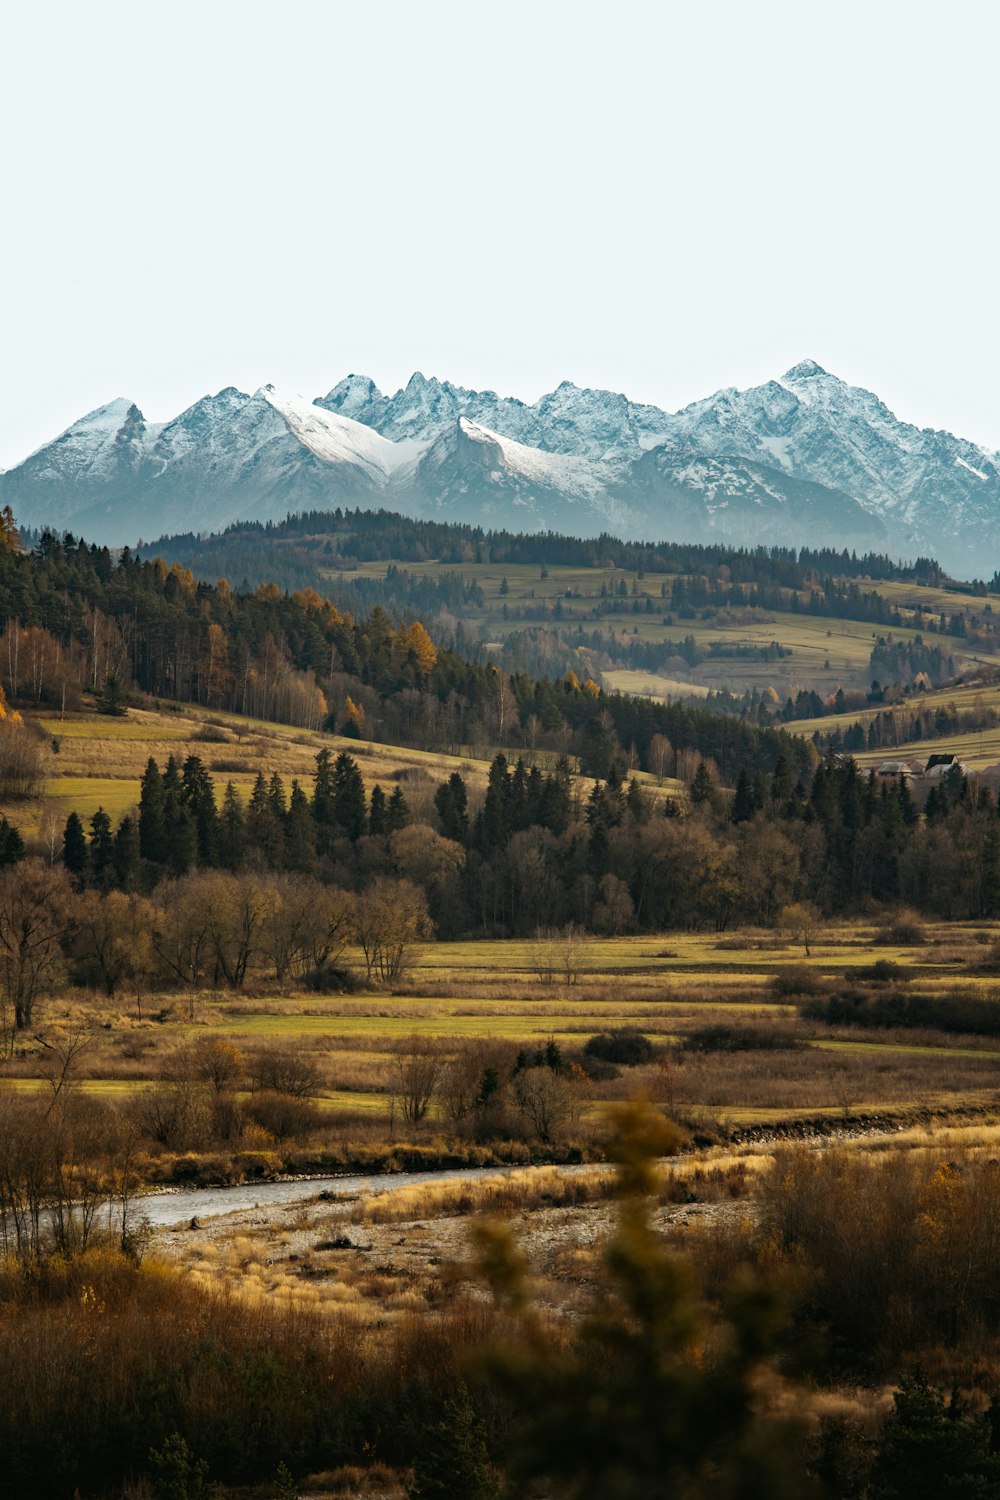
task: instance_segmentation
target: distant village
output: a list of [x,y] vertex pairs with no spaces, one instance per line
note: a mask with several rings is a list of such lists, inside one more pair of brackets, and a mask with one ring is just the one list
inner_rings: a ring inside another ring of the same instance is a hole
[[953,775],[974,776],[979,774],[952,753],[936,753],[929,756],[925,762],[919,759],[909,762],[902,760],[888,760],[878,767],[876,775],[880,778],[905,779],[919,779],[924,783],[931,784],[942,781]]

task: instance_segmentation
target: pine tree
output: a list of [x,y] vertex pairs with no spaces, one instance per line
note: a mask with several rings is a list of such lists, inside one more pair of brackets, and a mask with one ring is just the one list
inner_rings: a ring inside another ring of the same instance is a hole
[[64,830],[62,859],[65,867],[78,886],[85,882],[89,866],[89,851],[82,822],[77,813],[74,811],[69,814]]
[[141,857],[155,863],[164,863],[166,858],[164,791],[163,783],[156,760],[150,757],[141,781],[139,812],[139,836]]
[[242,868],[246,846],[246,831],[243,807],[234,784],[231,780],[226,786],[218,826],[218,856],[221,867],[235,873]]
[[114,874],[114,843],[110,818],[103,808],[99,808],[91,817],[90,848],[89,852],[90,858],[91,879],[96,887],[105,891],[109,889],[112,883]]
[[369,817],[369,833],[373,836],[383,836],[386,831],[386,822],[387,800],[384,792],[380,785],[376,784],[373,788],[370,796]]
[[869,1492],[873,1500],[936,1500],[943,1495],[974,1496],[979,1500],[1000,1500],[1000,1453],[998,1449],[998,1413],[994,1407],[984,1415],[963,1410],[956,1395],[948,1401],[919,1375],[904,1377],[894,1399],[894,1409],[885,1429]]
[[141,862],[138,821],[132,814],[126,814],[121,820],[114,837],[113,862],[116,883],[122,889],[129,892],[135,890],[138,884]]
[[0,868],[14,864],[23,857],[25,850],[24,842],[18,830],[6,817],[0,816]]
[[410,816],[409,808],[401,787],[397,784],[387,804],[385,822],[387,834],[398,831],[408,824]]
[[740,771],[733,800],[731,817],[734,824],[751,821],[754,814],[754,798],[748,774],[744,765]]
[[488,1500],[497,1493],[496,1479],[489,1461],[485,1427],[473,1406],[464,1383],[445,1404],[440,1421],[426,1429],[420,1449],[414,1460],[412,1485],[409,1490],[410,1500]]
[[316,866],[316,849],[315,826],[308,798],[297,780],[292,780],[288,811],[285,822],[285,864],[288,869],[301,873],[312,873]]
[[351,755],[344,751],[338,756],[333,769],[332,786],[335,823],[338,829],[352,841],[356,841],[365,832],[367,824],[367,807],[363,779],[357,763]]

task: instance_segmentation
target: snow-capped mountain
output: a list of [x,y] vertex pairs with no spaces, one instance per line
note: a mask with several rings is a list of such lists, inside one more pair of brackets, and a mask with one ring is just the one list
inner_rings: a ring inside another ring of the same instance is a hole
[[554,528],[586,535],[608,528],[622,535],[669,539],[884,548],[902,556],[931,553],[957,574],[982,576],[1000,565],[1000,456],[962,439],[902,423],[873,395],[804,360],[775,381],[743,391],[727,389],[674,413],[566,382],[532,404],[415,375],[393,396],[384,395],[367,376],[351,375],[315,401],[266,387],[252,395],[230,388],[203,398],[166,424],[149,424],[136,404],[121,398],[89,414],[0,479],[0,504],[9,504],[24,526],[50,525],[115,545],[184,530],[214,531],[240,519],[280,519],[290,511],[372,505],[520,529]]
[[988,559],[991,571],[1000,557],[1000,456],[945,432],[917,428],[898,420],[874,394],[845,383],[807,359],[775,381],[743,391],[728,388],[665,419],[664,435],[677,446],[705,454],[750,458],[779,467],[786,473],[846,492],[882,521],[895,551],[911,556],[921,552],[936,556],[965,576],[981,574]]

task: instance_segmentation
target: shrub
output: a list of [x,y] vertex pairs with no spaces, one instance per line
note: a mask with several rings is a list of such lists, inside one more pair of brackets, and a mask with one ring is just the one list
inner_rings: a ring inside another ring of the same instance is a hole
[[313,1061],[299,1052],[289,1048],[270,1047],[259,1050],[248,1059],[248,1073],[252,1093],[277,1093],[300,1098],[305,1098],[315,1094],[319,1086],[319,1073]]
[[887,959],[878,959],[874,963],[860,967],[852,971],[848,970],[844,976],[849,980],[853,978],[876,983],[906,982],[909,976],[903,967],[895,961]]
[[360,977],[349,969],[335,966],[320,965],[305,974],[302,979],[303,987],[312,993],[323,994],[331,994],[354,993],[363,988]]
[[635,1066],[651,1061],[655,1054],[654,1046],[643,1033],[634,1027],[623,1027],[592,1036],[586,1043],[583,1050],[586,1057],[623,1066]]
[[304,1136],[315,1130],[323,1121],[323,1112],[311,1101],[281,1093],[270,1092],[255,1095],[247,1104],[247,1114],[276,1140],[285,1140]]
[[774,976],[770,984],[771,993],[778,998],[819,994],[823,992],[824,984],[822,977],[814,968],[804,964],[784,965]]
[[767,1050],[789,1050],[801,1045],[799,1039],[786,1029],[769,1024],[757,1026],[716,1024],[698,1029],[687,1034],[680,1045],[684,1051],[710,1053]]
[[937,1029],[948,1033],[990,1036],[1000,1035],[1000,1000],[971,993],[946,995],[910,994],[894,990],[874,994],[858,990],[848,990],[841,993],[804,1002],[798,1010],[804,1019],[834,1026],[847,1025],[872,1028]]
[[901,911],[887,916],[876,932],[873,940],[877,945],[890,946],[920,946],[926,942],[926,932],[920,917],[915,913],[908,911]]

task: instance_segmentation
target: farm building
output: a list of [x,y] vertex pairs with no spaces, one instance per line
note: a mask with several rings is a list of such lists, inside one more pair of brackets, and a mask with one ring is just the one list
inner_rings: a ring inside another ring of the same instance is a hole
[[924,780],[933,782],[943,780],[954,772],[966,777],[975,774],[968,765],[960,761],[955,754],[934,754],[929,757],[924,773]]
[[888,760],[878,767],[876,775],[880,778],[889,778],[908,779],[914,774],[908,762],[900,760]]

